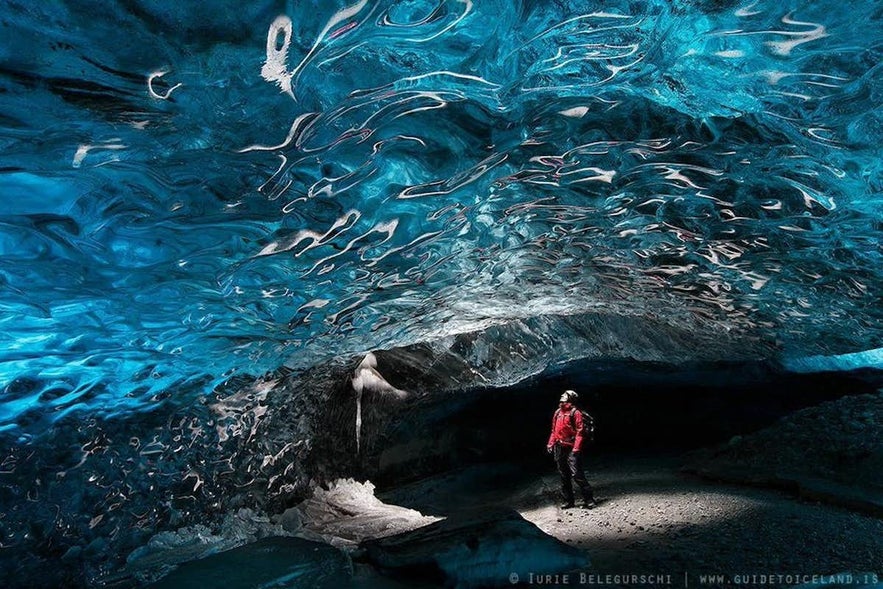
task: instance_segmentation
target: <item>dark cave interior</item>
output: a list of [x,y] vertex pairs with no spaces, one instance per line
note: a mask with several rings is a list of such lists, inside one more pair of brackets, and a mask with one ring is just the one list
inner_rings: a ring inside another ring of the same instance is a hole
[[[473,390],[469,395],[435,395],[399,411],[381,402],[374,406],[367,399],[364,419],[366,450],[360,461],[360,474],[384,489],[440,471],[482,463],[503,461],[522,463],[528,468],[540,468],[549,461],[545,451],[552,416],[562,390],[575,389],[580,395],[580,406],[595,418],[595,436],[591,454],[670,455],[722,443],[773,424],[778,419],[800,409],[847,396],[875,393],[883,383],[883,374],[874,370],[805,374],[791,373],[765,362],[749,362],[677,366],[623,361],[619,363],[576,362],[511,387]],[[336,424],[349,419],[334,411]],[[396,366],[386,366],[392,380],[396,375]]]

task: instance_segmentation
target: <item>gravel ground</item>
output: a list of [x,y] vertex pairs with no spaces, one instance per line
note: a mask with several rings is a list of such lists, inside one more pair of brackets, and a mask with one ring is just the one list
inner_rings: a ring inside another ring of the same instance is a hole
[[[782,587],[795,585],[807,579],[762,581],[758,575],[828,575],[846,572],[876,573],[883,581],[883,521],[836,507],[800,501],[781,492],[709,482],[680,473],[678,457],[609,457],[588,462],[587,471],[601,504],[593,510],[557,508],[557,475],[550,469],[533,477],[510,465],[476,467],[429,479],[379,495],[385,501],[440,515],[483,504],[511,506],[544,531],[572,545],[586,550],[592,561],[591,572],[596,575],[668,575],[659,586],[701,586],[701,575],[724,575],[734,582],[737,575],[754,575],[743,587]],[[580,585],[580,578],[571,576],[567,581],[552,579],[547,585]],[[649,586],[621,578],[605,586]],[[704,583],[704,587],[727,585],[719,580]]]

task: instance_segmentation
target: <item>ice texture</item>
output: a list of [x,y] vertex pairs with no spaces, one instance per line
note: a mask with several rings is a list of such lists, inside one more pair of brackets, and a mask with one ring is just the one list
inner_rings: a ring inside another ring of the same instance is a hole
[[786,361],[785,366],[795,372],[844,371],[868,368],[879,369],[883,368],[883,348],[876,349],[831,356],[812,356],[793,358]]
[[82,2],[6,3],[0,9],[0,129],[3,206],[0,210],[0,388],[0,429],[14,436],[45,432],[68,414],[110,418],[151,409],[168,395],[184,406],[237,374],[260,374],[283,364],[303,369],[333,356],[413,344],[537,317],[604,313],[678,324],[707,323],[721,337],[721,359],[747,350],[737,335],[751,335],[758,351],[790,357],[841,355],[880,347],[881,252],[879,244],[883,126],[880,5],[873,1],[774,1],[618,0],[603,2],[429,0],[172,3],[148,0],[118,3]]
[[549,575],[587,567],[590,563],[585,553],[547,534],[512,509],[497,508],[452,516],[429,525],[384,538],[368,540],[362,544],[371,562],[382,567],[425,578],[437,577],[447,586],[468,587],[503,587],[521,580],[530,584]]
[[335,545],[351,548],[364,539],[378,538],[409,531],[439,521],[439,517],[423,515],[419,511],[385,503],[375,496],[375,487],[369,480],[363,483],[350,479],[339,479],[329,483],[327,488],[317,487],[311,497],[294,508],[298,512],[306,530]]
[[[221,522],[232,509],[282,510],[304,494],[311,477],[352,468],[351,438],[357,409],[343,405],[360,358],[385,351],[429,375],[421,383],[402,370],[380,372],[396,388],[424,393],[510,384],[578,358],[679,362],[771,358],[796,371],[880,367],[883,260],[879,242],[883,160],[883,10],[878,2],[679,0],[544,1],[386,0],[203,2],[61,0],[54,2],[4,2],[0,8],[0,508],[1,581],[11,587],[35,570],[52,576],[48,585],[100,579],[156,533]],[[365,417],[373,417],[390,399],[372,398]],[[377,422],[368,419],[362,441],[376,439]]]

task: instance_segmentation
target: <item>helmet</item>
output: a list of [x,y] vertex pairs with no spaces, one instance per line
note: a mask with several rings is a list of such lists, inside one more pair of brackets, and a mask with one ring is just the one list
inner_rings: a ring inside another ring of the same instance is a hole
[[559,402],[574,403],[578,400],[578,395],[575,391],[571,390],[567,390],[560,396]]

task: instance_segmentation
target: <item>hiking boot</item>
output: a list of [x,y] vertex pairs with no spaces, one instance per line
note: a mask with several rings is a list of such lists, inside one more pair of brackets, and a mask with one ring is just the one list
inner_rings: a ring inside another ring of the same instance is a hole
[[561,505],[560,506],[561,509],[570,509],[575,507],[575,504],[572,502],[568,502]]
[[589,501],[585,501],[581,504],[581,508],[586,509],[593,509],[597,506],[597,502],[593,500]]

